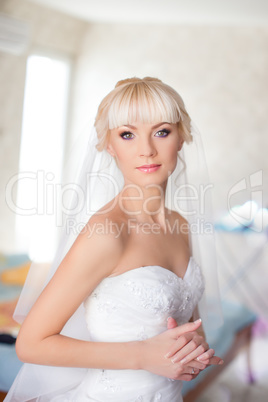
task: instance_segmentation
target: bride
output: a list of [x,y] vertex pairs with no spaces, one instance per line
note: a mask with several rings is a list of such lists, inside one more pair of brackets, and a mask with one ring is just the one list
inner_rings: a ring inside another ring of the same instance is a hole
[[[22,324],[17,340],[16,349],[19,359],[26,363],[14,383],[5,401],[25,400],[46,401],[98,401],[102,402],[153,401],[177,402],[182,400],[181,392],[182,380],[190,381],[209,365],[223,363],[206,342],[197,306],[204,291],[204,276],[191,251],[191,227],[185,218],[175,210],[167,208],[165,199],[168,179],[178,166],[183,167],[180,153],[184,144],[192,142],[191,121],[180,96],[171,87],[154,78],[147,77],[143,79],[134,78],[122,81],[104,98],[99,107],[95,122],[98,151],[112,157],[123,176],[123,186],[117,195],[91,216],[60,263],[51,279],[41,293]],[[63,330],[81,305],[90,338],[84,339]],[[68,366],[72,374],[67,381],[63,382],[59,374]],[[49,372],[56,386],[43,385]],[[26,387],[26,377],[32,385]],[[83,368],[81,376],[75,376]],[[43,366],[45,371],[37,371]],[[58,371],[53,375],[55,366]],[[35,373],[31,379],[30,372]]]

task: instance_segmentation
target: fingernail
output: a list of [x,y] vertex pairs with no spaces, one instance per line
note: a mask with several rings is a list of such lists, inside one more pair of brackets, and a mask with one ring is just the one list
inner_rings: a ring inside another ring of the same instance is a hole
[[194,321],[194,325],[195,324],[202,322],[202,319],[200,317],[198,320]]
[[167,321],[171,318],[173,317],[169,316],[167,319]]
[[172,359],[171,360],[174,365],[176,361],[176,358]]
[[225,363],[223,362],[225,361],[221,360],[219,361],[219,365],[221,365]]
[[205,357],[200,357],[199,355],[196,359],[196,360],[200,361],[205,360],[209,359],[208,358],[204,356]]
[[171,353],[169,351],[164,357],[167,359],[171,356]]
[[179,362],[182,364],[184,364],[187,360],[188,359],[184,358]]

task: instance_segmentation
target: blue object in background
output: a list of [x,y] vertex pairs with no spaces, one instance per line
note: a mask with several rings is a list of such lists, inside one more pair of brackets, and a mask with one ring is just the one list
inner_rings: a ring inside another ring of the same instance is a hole
[[[15,345],[13,344],[0,343],[0,390],[6,392],[8,391],[16,376],[23,363],[18,360],[15,350]],[[4,254],[0,254],[0,273],[9,268],[14,268],[29,261],[29,258],[27,254],[14,254],[8,255]],[[0,282],[0,301],[3,302],[13,300],[17,298],[20,294],[22,287],[18,286],[5,284]]]
[[[12,254],[10,255],[0,254],[0,274],[5,270],[10,268],[11,269],[22,264],[26,263],[30,261],[29,256],[26,254]],[[18,297],[19,297],[22,288],[21,286],[11,285],[5,284],[0,281],[0,302],[12,300]]]
[[[224,357],[232,344],[237,332],[254,322],[257,317],[255,314],[242,305],[227,301],[223,301],[222,305],[224,320],[224,325],[217,330],[211,330],[206,334],[208,342],[211,348],[215,349],[216,356]],[[23,363],[19,361],[16,354],[15,345],[11,345],[0,343],[0,390],[6,392],[8,391]],[[9,267],[11,268],[29,261],[29,257],[24,254],[19,255],[1,256],[0,261],[0,272]],[[9,286],[0,283],[1,300],[11,300],[18,296],[22,288],[18,286]],[[185,394],[196,386],[199,382],[203,380],[206,375],[213,367],[212,366],[201,372],[196,379],[189,382],[184,382],[183,387],[183,394]]]
[[[224,356],[228,351],[232,345],[237,332],[238,332],[249,325],[256,321],[257,318],[256,314],[249,310],[244,306],[237,303],[232,302],[228,301],[222,301],[222,308],[224,320],[223,326],[216,330],[211,330],[205,334],[208,342],[209,346],[215,350],[215,355],[224,358]],[[213,366],[210,366],[199,374],[194,380],[188,382],[184,382],[182,392],[184,395],[196,386],[200,382],[204,379],[207,374],[209,370],[213,369]]]

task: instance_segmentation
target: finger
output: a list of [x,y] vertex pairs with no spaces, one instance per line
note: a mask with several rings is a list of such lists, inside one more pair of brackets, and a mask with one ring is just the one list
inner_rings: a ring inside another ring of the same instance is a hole
[[217,356],[214,356],[211,358],[199,360],[198,358],[196,359],[195,360],[205,365],[206,367],[210,365],[222,365],[224,363],[223,359]]
[[[172,348],[166,353],[165,358],[169,358],[173,356],[173,355],[190,341],[189,334],[190,333],[196,330],[200,326],[202,322],[200,318],[194,322],[190,322],[177,327],[173,329],[169,330],[172,331],[172,336],[180,342],[175,344],[174,344]],[[190,351],[194,350],[196,348],[196,344],[195,347],[190,349]],[[191,338],[192,340],[192,335]],[[183,357],[182,355],[181,358]]]
[[[177,352],[182,350],[184,347],[186,345],[191,341],[192,337],[192,336],[189,332],[188,334],[186,333],[178,338],[174,343],[169,350],[169,351],[165,356],[165,358],[170,358],[174,356]],[[190,348],[190,352],[191,351],[194,349]],[[182,354],[184,355],[188,354],[186,353]]]
[[175,362],[179,362],[184,365],[188,364],[191,361],[195,359],[201,354],[203,354],[205,349],[208,348],[208,344],[204,343],[198,346],[197,346],[195,342],[191,341],[188,345],[181,350],[174,356],[172,357],[172,361]]
[[186,374],[182,374],[179,378],[179,380],[188,381],[190,381],[194,379],[198,376],[198,374],[192,375]]
[[181,377],[181,375],[189,375],[196,376],[201,370],[195,366],[197,362],[195,362],[191,367],[190,365],[182,367],[183,366],[179,365],[180,369],[180,372],[179,377]]
[[178,325],[176,321],[173,317],[169,317],[167,321],[167,327],[168,329],[172,329],[178,327]]
[[179,378],[180,380],[189,381],[197,377],[200,372],[200,370],[195,368],[188,367],[180,376]]
[[181,325],[176,328],[175,327],[172,331],[174,332],[174,337],[177,338],[182,335],[188,332],[194,331],[198,328],[199,328],[202,322],[201,319],[199,319],[193,322],[189,322],[185,324]]
[[220,365],[224,364],[224,361],[222,360],[223,359],[217,356],[213,356],[210,360],[209,358],[209,362],[208,365]]
[[199,361],[202,361],[207,360],[213,357],[215,353],[215,350],[211,348],[209,349],[197,357],[198,362]]
[[182,374],[186,374],[195,375],[199,374],[199,371],[201,371],[197,368],[188,366],[186,367],[185,368]]
[[190,361],[186,367],[190,367],[191,369],[194,368],[199,370],[200,371],[205,370],[203,369],[207,368],[207,364],[199,362],[196,360],[192,360],[191,363]]

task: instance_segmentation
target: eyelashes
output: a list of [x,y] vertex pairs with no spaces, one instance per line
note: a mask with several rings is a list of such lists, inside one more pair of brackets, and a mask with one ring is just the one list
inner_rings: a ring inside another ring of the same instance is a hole
[[119,136],[125,140],[129,140],[133,138],[134,136],[131,132],[127,131],[124,132],[120,134],[121,135]]
[[[170,132],[171,131],[167,129],[163,129],[159,131],[156,133],[157,138],[158,137],[164,137],[168,136],[168,135]],[[163,134],[165,135],[162,135]]]
[[[170,130],[166,129],[164,129],[157,131],[155,134],[155,136],[159,138],[163,138],[167,137],[170,133]],[[130,139],[134,138],[134,134],[129,131],[126,131],[122,133],[121,132],[120,136],[122,139],[127,140],[132,140]]]

